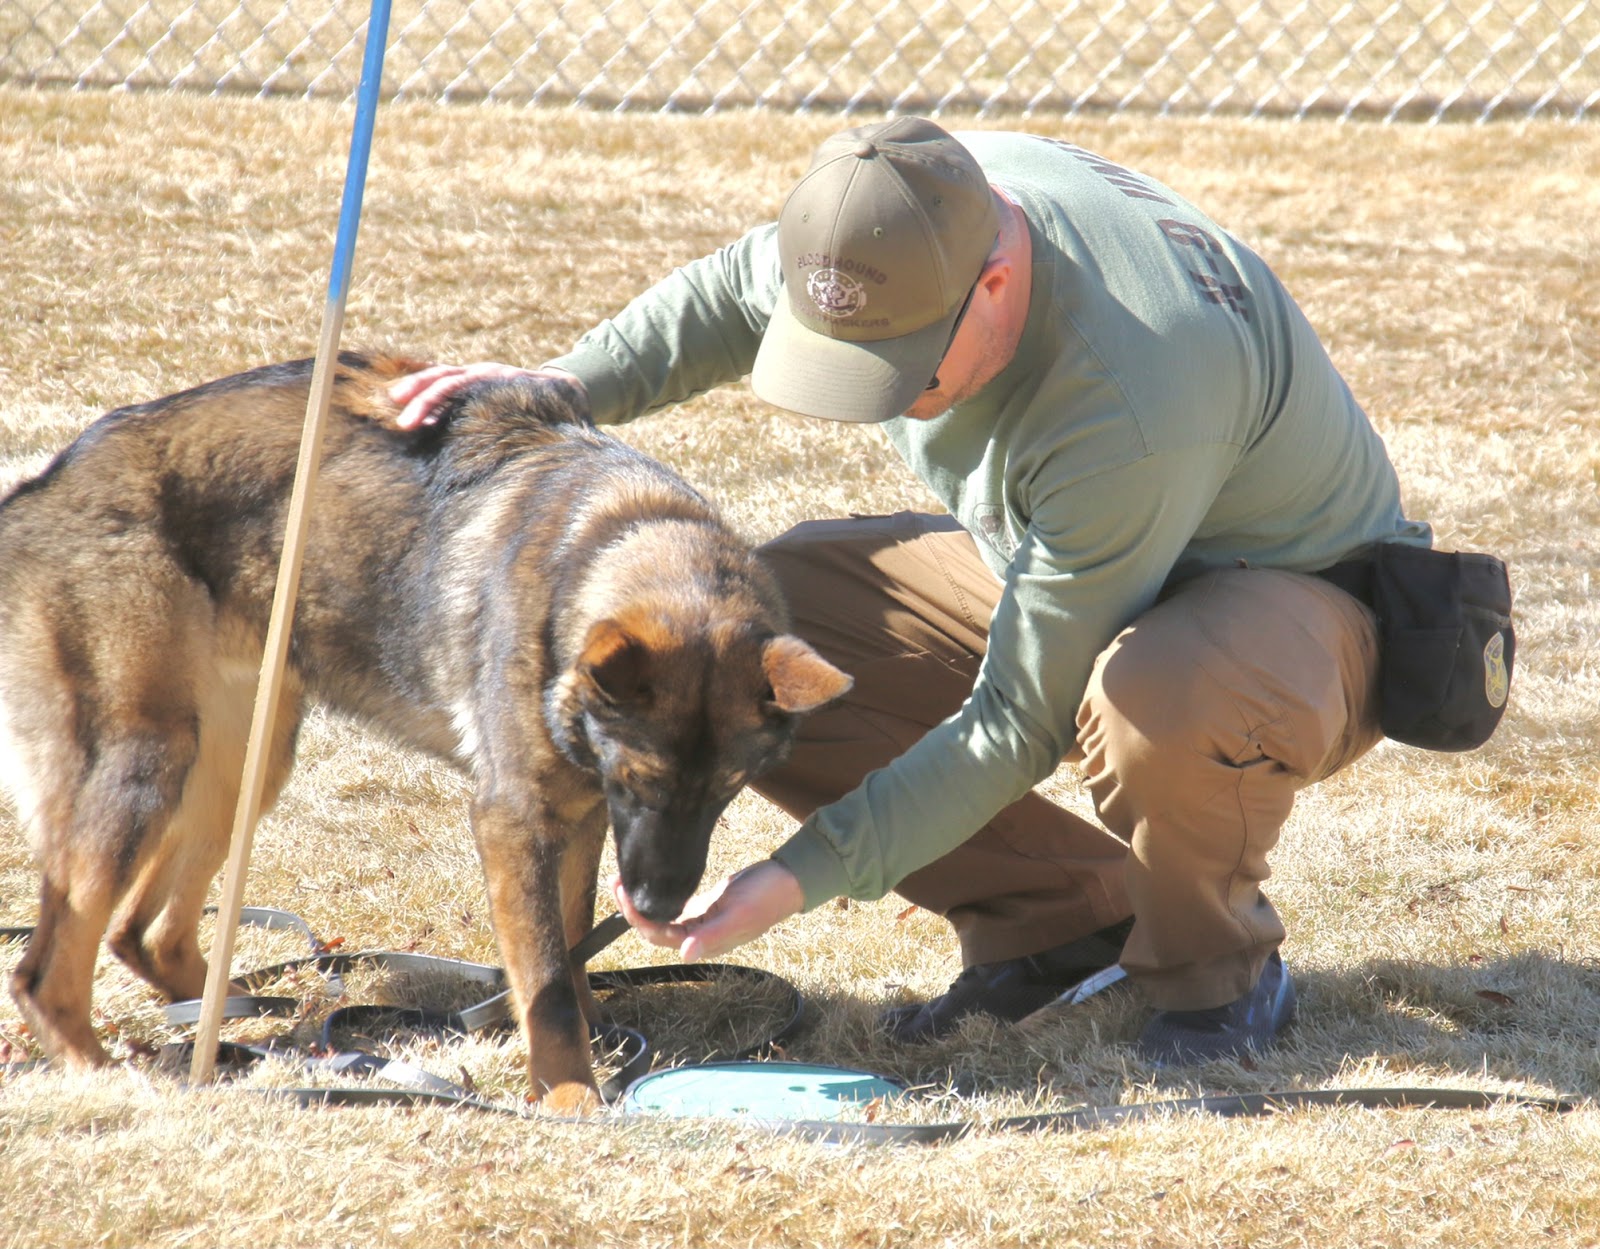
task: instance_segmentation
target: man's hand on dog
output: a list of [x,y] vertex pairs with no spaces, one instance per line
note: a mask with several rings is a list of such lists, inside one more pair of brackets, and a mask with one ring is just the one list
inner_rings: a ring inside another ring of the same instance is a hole
[[568,383],[583,391],[582,383],[576,376],[559,369],[526,369],[494,362],[480,362],[464,365],[434,365],[400,378],[388,385],[387,394],[402,409],[394,421],[397,428],[411,430],[436,424],[445,399],[463,389],[484,380],[508,380],[516,378],[546,379]]
[[619,878],[612,878],[611,889],[620,910],[633,928],[651,944],[678,950],[686,964],[713,958],[758,937],[780,921],[803,910],[804,896],[796,876],[775,860],[767,860],[742,869],[705,894],[690,900],[682,916],[670,923],[655,923],[637,913]]

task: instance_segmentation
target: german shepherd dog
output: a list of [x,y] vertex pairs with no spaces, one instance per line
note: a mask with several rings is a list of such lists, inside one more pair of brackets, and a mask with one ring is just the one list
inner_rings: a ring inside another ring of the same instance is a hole
[[[268,734],[267,805],[291,772],[298,726],[311,699],[459,766],[475,782],[470,817],[516,1018],[528,1044],[531,1093],[556,1110],[597,1105],[586,1023],[595,1003],[567,951],[590,927],[608,819],[624,884],[642,914],[671,920],[700,883],[716,818],[747,781],[787,756],[798,718],[846,691],[851,680],[791,633],[774,579],[701,496],[659,464],[594,429],[559,383],[486,382],[459,395],[433,428],[399,431],[384,386],[422,363],[347,353],[339,360],[279,713]],[[75,1065],[109,1061],[90,1023],[91,985],[99,940],[168,999],[199,997],[207,974],[196,931],[210,882],[226,857],[310,380],[310,361],[265,367],[105,415],[0,504],[0,772],[43,870],[37,925],[12,979],[12,995],[47,1055]]]

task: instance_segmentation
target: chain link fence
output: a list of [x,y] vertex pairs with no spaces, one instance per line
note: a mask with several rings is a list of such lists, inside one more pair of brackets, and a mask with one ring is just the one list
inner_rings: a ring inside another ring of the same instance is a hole
[[[732,109],[953,111],[1069,114],[1083,110],[1440,120],[1550,115],[1583,118],[1600,106],[1600,7],[1582,0],[960,0],[402,0],[394,10],[385,80],[386,96],[694,112]],[[358,78],[368,5],[359,0],[0,0],[0,81],[58,85],[331,96],[352,95]]]

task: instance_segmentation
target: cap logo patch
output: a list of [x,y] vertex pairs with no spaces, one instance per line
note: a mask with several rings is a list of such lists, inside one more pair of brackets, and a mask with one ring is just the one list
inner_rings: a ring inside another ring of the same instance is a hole
[[808,278],[806,285],[807,293],[823,316],[835,320],[842,320],[858,314],[867,305],[867,292],[863,284],[851,275],[832,267],[815,270]]

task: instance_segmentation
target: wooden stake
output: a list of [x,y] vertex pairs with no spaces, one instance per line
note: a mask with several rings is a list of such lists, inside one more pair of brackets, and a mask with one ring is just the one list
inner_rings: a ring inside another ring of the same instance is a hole
[[311,511],[348,292],[350,267],[358,225],[386,45],[390,0],[373,0],[335,249],[299,453],[238,800],[190,1070],[191,1084],[206,1083],[213,1075],[236,932],[255,829],[259,819],[270,752],[268,745],[276,719]]

